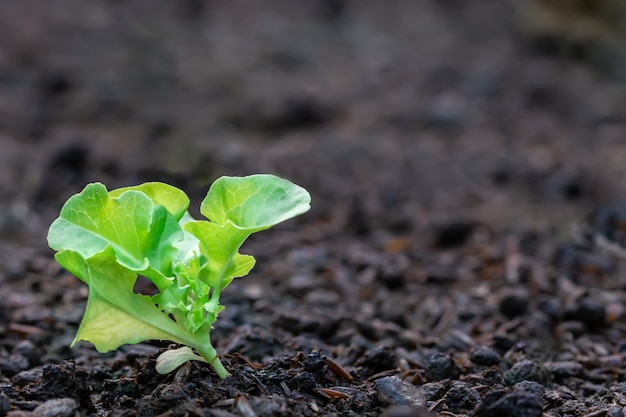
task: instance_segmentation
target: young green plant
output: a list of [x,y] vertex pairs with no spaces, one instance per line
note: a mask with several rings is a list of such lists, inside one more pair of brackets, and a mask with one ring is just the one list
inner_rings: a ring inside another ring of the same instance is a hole
[[[210,341],[210,331],[223,307],[219,302],[220,295],[234,278],[247,275],[256,263],[253,256],[239,254],[239,248],[250,235],[306,212],[310,207],[310,195],[305,189],[279,177],[265,174],[243,177],[221,177],[213,183],[201,204],[200,213],[209,220],[194,220],[188,211],[189,199],[183,191],[167,184],[154,182],[108,191],[102,183],[89,184],[80,193],[70,197],[49,229],[48,245],[57,252],[54,258],[67,270],[90,286],[85,314],[72,346],[81,340],[90,341],[99,352],[111,351],[123,344],[132,344],[151,339],[168,340],[186,347],[164,352],[157,360],[157,371],[164,373],[170,372],[189,359],[208,362],[222,379],[229,376]],[[134,293],[133,288],[139,275],[146,277],[157,287],[158,294],[151,296]]]

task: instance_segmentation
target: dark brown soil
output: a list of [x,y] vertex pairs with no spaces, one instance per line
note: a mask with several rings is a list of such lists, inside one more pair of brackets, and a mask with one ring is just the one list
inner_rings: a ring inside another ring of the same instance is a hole
[[[626,104],[624,30],[622,12],[588,8],[563,11],[569,24],[545,27],[538,23],[541,2],[411,0],[229,1],[61,1],[5,0],[0,6],[0,416],[388,416],[577,416],[626,416],[626,204]],[[101,181],[111,188],[147,181],[164,181],[185,189],[196,208],[213,180],[222,175],[243,175],[260,172],[275,173],[306,187],[314,197],[310,213],[250,239],[242,251],[258,258],[253,273],[228,287],[213,338],[231,377],[221,381],[208,366],[190,362],[166,377],[155,372],[155,357],[170,344],[154,340],[100,355],[88,342],[69,348],[85,307],[87,287],[56,264],[44,236],[64,201],[88,182]]]

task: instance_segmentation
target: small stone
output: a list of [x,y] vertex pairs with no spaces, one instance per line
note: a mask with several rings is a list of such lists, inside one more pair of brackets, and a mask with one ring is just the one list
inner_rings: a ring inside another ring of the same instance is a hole
[[499,364],[502,358],[495,350],[489,347],[481,345],[476,347],[471,351],[470,356],[470,360],[478,365],[489,366],[495,365]]
[[437,225],[435,227],[435,234],[433,244],[434,247],[445,249],[463,246],[471,236],[478,224],[474,221],[464,219],[462,220],[458,220],[443,224]]
[[47,401],[36,407],[34,411],[35,413],[45,417],[73,417],[78,409],[78,405],[75,399],[69,398],[61,398],[57,399],[52,399]]
[[170,401],[183,400],[187,398],[187,395],[184,391],[179,385],[175,384],[164,384],[158,386],[153,393],[158,399],[166,401]]
[[594,299],[586,297],[581,300],[575,313],[576,319],[582,322],[587,326],[589,330],[598,330],[605,327],[607,323],[606,307]]
[[12,353],[17,354],[24,356],[29,362],[31,364],[38,362],[41,355],[41,353],[34,343],[29,340],[23,340],[17,344],[14,348]]
[[504,382],[509,385],[513,385],[524,380],[535,381],[540,382],[544,380],[544,376],[541,367],[534,361],[526,359],[518,362],[503,374]]
[[446,389],[446,385],[438,382],[430,382],[429,383],[425,383],[419,387],[426,397],[427,401],[434,401],[440,399],[445,393]]
[[24,386],[30,383],[42,380],[43,374],[43,367],[36,367],[20,372],[12,377],[12,382],[17,386]]
[[474,411],[474,409],[481,399],[479,392],[475,389],[471,387],[469,383],[461,381],[454,382],[449,390],[444,397],[446,405],[451,412],[457,414]]
[[542,406],[540,400],[530,393],[523,390],[513,390],[509,392],[505,390],[494,390],[487,393],[484,398],[482,403],[478,406],[474,414],[475,417],[499,417],[503,416],[512,417],[542,417],[543,413]]
[[579,375],[583,372],[583,366],[579,362],[571,361],[558,361],[556,362],[550,362],[545,365],[546,369],[558,377],[571,377]]
[[525,291],[514,291],[504,296],[500,301],[499,309],[502,314],[506,317],[510,319],[520,316],[524,315],[527,311],[529,306],[529,302],[528,293]]
[[29,363],[26,357],[20,354],[12,354],[10,355],[0,356],[0,370],[4,375],[8,376],[12,376],[24,370],[29,368]]
[[410,383],[395,376],[379,378],[373,383],[378,394],[379,399],[384,403],[397,406],[409,406],[422,407],[426,405],[426,398],[422,390]]
[[606,417],[624,417],[624,411],[621,406],[613,405],[608,408],[606,415]]
[[426,376],[432,381],[439,381],[445,379],[456,379],[462,372],[460,368],[449,355],[439,352],[437,352],[429,357],[426,362]]
[[549,318],[552,323],[556,323],[561,318],[562,312],[561,304],[558,299],[552,298],[547,298],[540,301],[537,306],[539,310],[545,314]]
[[539,382],[533,381],[524,380],[517,383],[513,387],[513,389],[526,392],[531,394],[535,396],[536,398],[541,399],[545,393],[545,389]]
[[563,404],[566,400],[561,394],[559,391],[555,390],[549,390],[544,393],[544,399],[549,403],[552,405],[556,405],[559,406]]
[[361,367],[360,374],[365,377],[368,377],[377,373],[388,370],[393,369],[397,367],[397,359],[395,353],[388,347],[377,347],[367,351],[365,354],[356,364]]
[[569,415],[574,416],[585,416],[589,411],[589,407],[582,401],[575,399],[568,399],[563,402],[563,404],[559,407],[559,411],[565,416]]
[[493,367],[485,369],[481,372],[480,371],[480,376],[484,382],[484,383],[494,387],[497,385],[503,385],[502,374],[500,370]]

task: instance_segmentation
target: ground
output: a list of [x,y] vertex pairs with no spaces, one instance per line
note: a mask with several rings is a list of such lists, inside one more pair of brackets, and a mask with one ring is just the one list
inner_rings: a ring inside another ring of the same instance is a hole
[[[622,11],[598,10],[582,1],[560,2],[567,10],[541,0],[525,2],[435,0],[268,2],[182,0],[177,2],[61,1],[10,0],[0,3],[0,396],[0,416],[397,416],[626,416],[626,313],[625,248],[626,111]],[[88,342],[69,348],[85,308],[88,287],[57,265],[46,242],[47,229],[66,199],[97,180],[112,188],[148,181],[164,181],[182,188],[191,196],[193,216],[212,181],[220,176],[275,173],[307,188],[312,194],[312,211],[249,240],[241,250],[258,258],[251,275],[235,282],[222,295],[225,308],[212,333],[230,377],[221,381],[207,365],[191,362],[168,376],[155,373],[155,356],[170,346],[168,341],[145,342],[100,355]]]

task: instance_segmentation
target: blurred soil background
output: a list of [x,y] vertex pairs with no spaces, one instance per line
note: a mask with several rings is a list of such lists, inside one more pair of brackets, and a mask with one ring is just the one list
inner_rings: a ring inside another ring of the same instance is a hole
[[[7,0],[0,2],[0,356],[0,415],[20,411],[50,415],[245,415],[353,415],[417,415],[415,409],[385,410],[392,406],[410,405],[449,415],[497,415],[508,407],[485,402],[489,391],[520,394],[513,386],[530,378],[545,389],[530,399],[551,415],[616,415],[626,403],[624,371],[626,280],[620,255],[626,212],[620,206],[626,196],[626,4],[621,0],[423,0],[217,1],[211,0],[149,1]],[[163,181],[181,187],[192,197],[192,214],[213,180],[222,175],[243,175],[261,172],[279,174],[307,188],[313,196],[312,212],[253,239],[241,251],[258,257],[258,268],[224,294],[226,309],[215,330],[218,350],[230,355],[229,369],[248,369],[229,383],[220,382],[200,365],[188,365],[185,372],[202,373],[217,395],[197,395],[182,376],[137,379],[130,393],[118,387],[145,371],[161,343],[100,356],[88,344],[69,350],[86,298],[86,287],[54,264],[44,236],[64,201],[92,181],[102,181],[110,189],[147,181]],[[309,362],[321,354],[336,358],[356,379],[330,379]],[[488,381],[469,354],[484,345],[499,356],[497,362],[481,361],[501,377]],[[55,391],[45,382],[69,372],[90,390]],[[505,379],[504,373],[525,360],[535,360],[542,376]],[[460,371],[436,373],[431,359],[436,352],[453,358]],[[397,381],[406,381],[414,390],[426,383],[441,385],[418,398],[393,396],[408,389]],[[182,396],[163,400],[155,387],[182,386]],[[50,413],[44,404],[66,398],[63,414]],[[550,364],[566,360],[583,365],[572,372]],[[606,356],[615,372],[609,377],[588,376],[607,367]],[[272,365],[293,373],[271,379]],[[604,386],[603,391],[582,390],[586,382]],[[305,382],[291,379],[305,371],[314,378]],[[589,220],[586,215],[598,207],[606,210]],[[572,393],[555,400],[563,385]],[[331,388],[341,382],[353,391]]]

